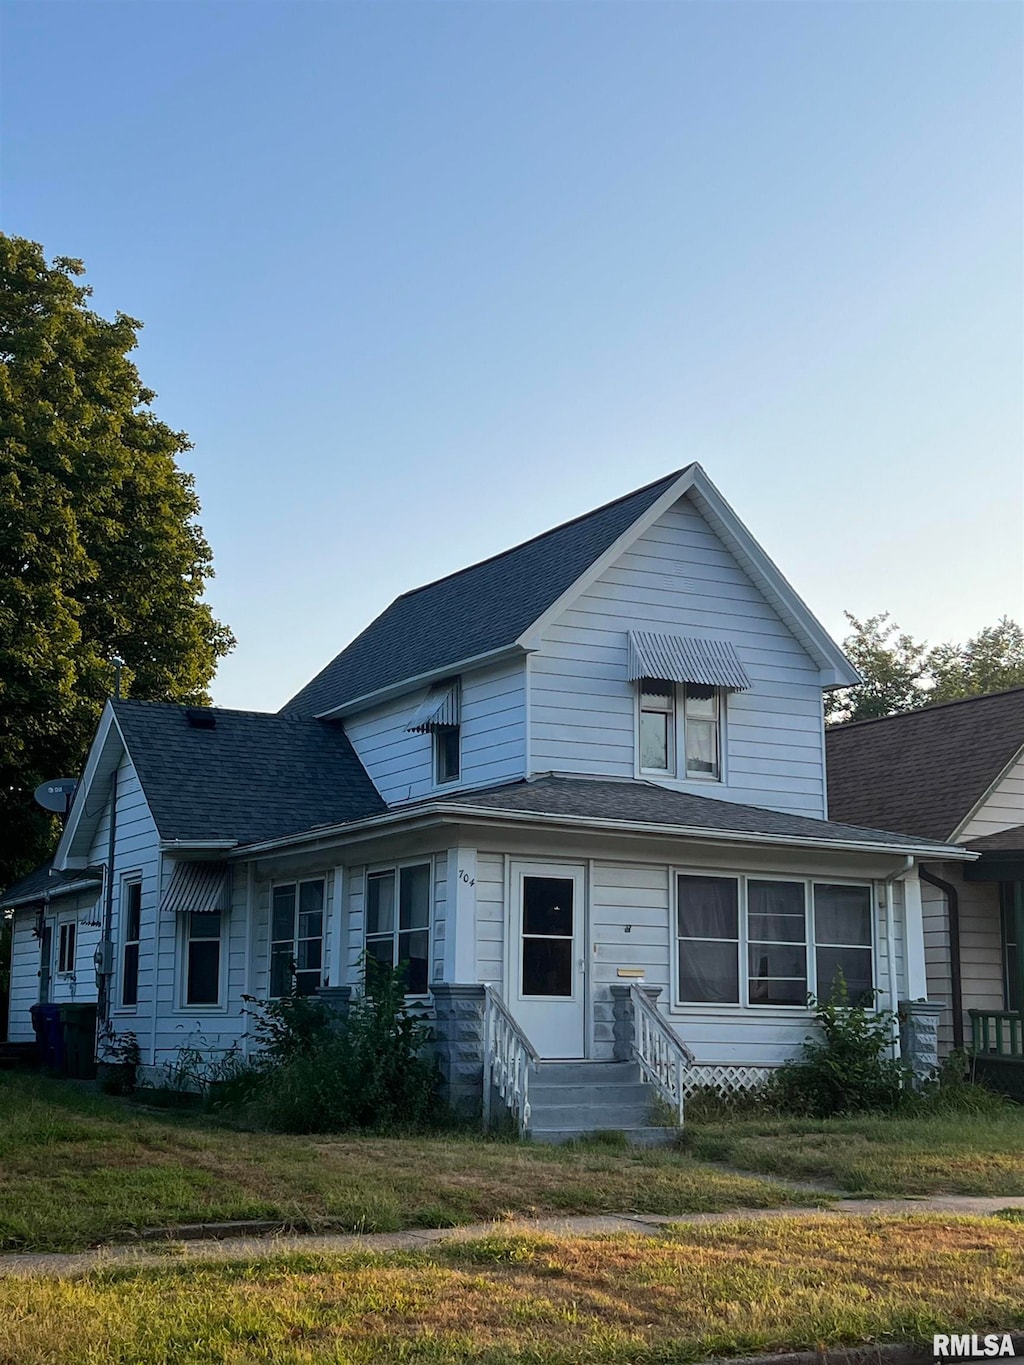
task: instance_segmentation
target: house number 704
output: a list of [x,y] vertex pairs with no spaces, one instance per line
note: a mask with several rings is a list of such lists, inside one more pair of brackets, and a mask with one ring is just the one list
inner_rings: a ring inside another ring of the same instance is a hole
[[459,880],[469,886],[475,886],[475,878],[470,876],[468,872],[462,869],[460,869],[458,874]]

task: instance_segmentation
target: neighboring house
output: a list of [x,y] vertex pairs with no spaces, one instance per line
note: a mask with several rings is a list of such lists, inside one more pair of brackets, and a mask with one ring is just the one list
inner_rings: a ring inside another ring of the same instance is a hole
[[[696,464],[501,554],[400,597],[276,715],[116,700],[105,707],[48,881],[39,873],[6,894],[16,913],[11,1038],[30,1038],[29,1007],[45,982],[50,999],[96,997],[93,954],[100,947],[100,1013],[117,1032],[135,1032],[146,1066],[161,1068],[186,1044],[213,1054],[248,1045],[243,999],[320,991],[340,1005],[361,979],[363,956],[408,965],[409,994],[431,1015],[451,1099],[473,1105],[500,1096],[538,1137],[603,1127],[644,1129],[650,1099],[635,1065],[673,1101],[700,1082],[742,1088],[799,1051],[809,1031],[808,993],[827,994],[840,968],[854,993],[877,990],[884,1004],[926,996],[919,858],[944,866],[976,855],[932,841],[828,820],[822,691],[858,681],[854,669]],[[76,924],[75,945],[56,961],[63,924]]]
[[881,719],[839,726],[827,732],[830,811],[834,817],[855,822],[880,823],[885,827],[962,846],[980,855],[970,865],[929,857],[921,867],[929,999],[946,1005],[941,1027],[942,1049],[973,1044],[981,1051],[1022,1055],[1021,1015],[1024,986],[1024,686],[993,694],[929,707]]

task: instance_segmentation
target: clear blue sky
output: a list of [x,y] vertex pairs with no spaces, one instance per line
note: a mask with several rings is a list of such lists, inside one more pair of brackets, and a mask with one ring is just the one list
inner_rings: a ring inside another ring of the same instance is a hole
[[926,639],[959,638],[1022,606],[1022,372],[1022,14],[1018,3],[201,3],[6,3],[2,10],[3,227],[86,262],[100,312],[126,311],[146,323],[137,359],[161,417],[193,436],[193,468],[218,569],[209,598],[240,639],[213,687],[218,704],[275,709],[399,592],[489,554],[697,458],[828,627],[841,635],[843,612],[893,611],[903,627]]

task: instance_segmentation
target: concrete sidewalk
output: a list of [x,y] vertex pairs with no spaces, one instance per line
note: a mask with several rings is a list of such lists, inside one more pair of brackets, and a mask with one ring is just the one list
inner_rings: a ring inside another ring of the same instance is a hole
[[226,1236],[177,1241],[172,1228],[165,1239],[106,1245],[79,1253],[35,1253],[0,1255],[0,1276],[79,1276],[98,1269],[155,1267],[185,1263],[248,1260],[291,1253],[380,1252],[428,1248],[446,1241],[471,1240],[496,1234],[507,1235],[553,1234],[560,1236],[586,1236],[606,1234],[656,1235],[669,1224],[710,1225],[730,1222],[785,1218],[895,1216],[930,1214],[952,1216],[985,1216],[1009,1208],[1024,1210],[1024,1196],[984,1197],[946,1195],[929,1197],[874,1200],[832,1198],[828,1204],[816,1209],[790,1207],[701,1214],[629,1214],[500,1221],[440,1229],[422,1229],[380,1234],[307,1234],[288,1232]]

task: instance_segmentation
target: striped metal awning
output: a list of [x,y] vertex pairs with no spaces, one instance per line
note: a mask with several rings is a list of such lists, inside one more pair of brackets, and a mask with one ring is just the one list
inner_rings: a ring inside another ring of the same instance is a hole
[[726,641],[709,640],[643,631],[629,632],[628,673],[629,680],[655,679],[723,688],[736,692],[751,688],[751,681],[732,644]]
[[456,678],[431,687],[426,698],[416,711],[406,730],[413,733],[425,733],[440,729],[456,726],[460,724],[460,680]]
[[215,862],[177,862],[161,905],[161,912],[186,913],[209,913],[226,912],[229,904],[230,878],[230,868]]

